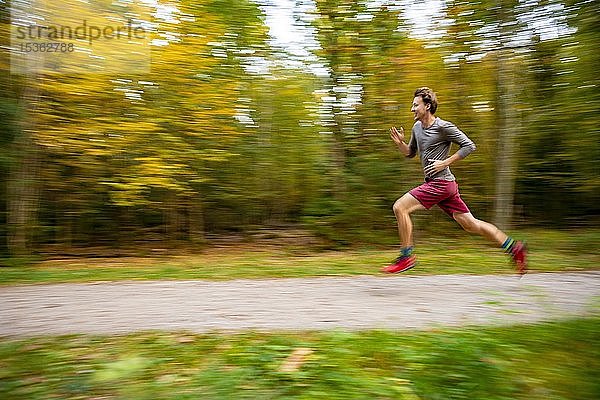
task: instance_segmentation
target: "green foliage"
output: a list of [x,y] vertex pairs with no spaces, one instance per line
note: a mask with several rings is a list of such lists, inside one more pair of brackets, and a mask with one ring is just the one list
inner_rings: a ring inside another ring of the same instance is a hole
[[273,69],[274,77],[267,79],[259,76],[247,80],[243,93],[249,99],[242,110],[246,113],[245,134],[226,149],[234,155],[227,161],[226,168],[215,168],[207,174],[211,178],[205,187],[208,205],[213,211],[205,218],[214,231],[235,227],[239,229],[266,224],[276,225],[297,221],[307,203],[316,198],[325,184],[325,177],[321,175],[324,155],[327,150],[326,138],[320,133],[315,111],[314,97],[313,93],[317,85],[316,77],[295,70]]
[[597,127],[600,122],[597,112],[593,111],[600,100],[600,81],[597,74],[591,73],[591,66],[600,62],[597,52],[592,49],[597,45],[598,19],[598,4],[594,2],[575,2],[568,20],[577,31],[559,40],[540,42],[536,45],[534,57],[529,67],[535,77],[531,102],[533,109],[529,134],[524,138],[523,149],[527,149],[528,157],[523,159],[517,183],[520,187],[518,200],[524,204],[533,203],[544,204],[543,210],[532,207],[527,210],[527,216],[551,225],[575,224],[592,220],[598,215],[600,200],[600,187],[598,162],[600,155]]
[[[49,70],[31,77],[10,75],[8,52],[0,52],[0,145],[7,150],[0,154],[1,182],[33,182],[36,186],[35,212],[25,215],[35,244],[86,245],[102,244],[125,245],[128,238],[189,240],[196,244],[212,234],[299,223],[336,244],[396,241],[392,203],[423,179],[418,162],[401,158],[387,134],[391,125],[411,127],[410,104],[414,88],[427,85],[439,92],[439,116],[455,123],[477,143],[478,151],[452,167],[460,182],[462,194],[476,216],[489,221],[494,205],[500,143],[499,128],[499,48],[515,74],[509,78],[519,91],[512,105],[518,114],[515,188],[516,222],[522,225],[567,227],[596,225],[600,201],[598,118],[600,87],[597,72],[598,3],[582,1],[532,3],[448,1],[446,33],[428,38],[411,35],[405,9],[398,5],[381,7],[369,1],[319,0],[309,19],[319,46],[313,53],[328,70],[328,76],[317,76],[289,65],[289,56],[269,46],[263,12],[251,1],[207,0],[180,2],[170,19],[157,17],[148,8],[142,17],[156,22],[150,32],[162,45],[152,44],[151,72],[145,75],[126,70],[118,74],[62,74]],[[23,178],[12,175],[25,157],[14,149],[26,125],[33,138],[30,151],[42,167]],[[0,235],[6,236],[9,208],[13,213],[24,200],[0,187]],[[446,218],[433,212],[414,216],[418,230],[446,231]],[[8,39],[8,10],[3,4],[0,28]],[[267,72],[250,72],[253,62],[266,65]]]
[[[54,338],[6,339],[0,341],[0,394],[4,398],[26,398],[33,399],[94,397],[184,399],[210,398],[215,399],[247,398],[300,399],[544,399],[548,398],[593,399],[599,396],[599,337],[600,319],[592,317],[537,325],[487,328],[474,327],[409,333],[385,331],[350,332],[344,331],[265,334],[257,333],[196,335],[189,333],[139,333],[126,336],[99,337],[93,336],[70,336]],[[282,368],[296,349],[309,349],[291,372]]]

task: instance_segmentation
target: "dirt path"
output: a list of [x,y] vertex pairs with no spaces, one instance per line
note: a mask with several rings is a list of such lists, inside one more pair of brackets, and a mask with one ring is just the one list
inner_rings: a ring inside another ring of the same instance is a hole
[[88,333],[110,334],[149,330],[187,330],[197,332],[220,330],[302,330],[344,328],[351,329],[383,328],[406,329],[473,324],[497,324],[540,321],[600,312],[600,272],[580,272],[582,273],[530,274],[520,280],[515,276],[470,276],[458,275],[436,276],[394,276],[382,277],[368,276],[329,278],[242,280],[221,282],[201,281],[173,281],[38,285],[0,288],[0,336],[19,336]]

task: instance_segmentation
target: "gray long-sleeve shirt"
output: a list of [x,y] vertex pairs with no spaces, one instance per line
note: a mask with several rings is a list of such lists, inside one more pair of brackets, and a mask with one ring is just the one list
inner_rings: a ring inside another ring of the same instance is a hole
[[[432,163],[429,159],[438,160],[443,160],[448,158],[450,152],[451,144],[456,143],[459,147],[458,154],[463,158],[468,155],[476,149],[475,143],[453,124],[438,117],[437,116],[434,122],[428,129],[423,129],[421,122],[419,120],[413,125],[411,138],[409,144],[410,152],[407,157],[412,158],[418,153],[420,157],[423,168]],[[448,167],[443,170],[435,174],[429,176],[425,176],[426,179],[441,179],[451,181],[456,179]]]

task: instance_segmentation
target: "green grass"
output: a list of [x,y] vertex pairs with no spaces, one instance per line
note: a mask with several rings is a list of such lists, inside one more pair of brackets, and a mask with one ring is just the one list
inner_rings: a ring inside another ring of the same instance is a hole
[[[600,317],[534,325],[407,332],[377,331],[353,332],[344,331],[281,333],[206,334],[145,332],[123,336],[73,336],[0,340],[0,398],[7,399],[280,399],[498,399],[599,399],[600,392]],[[310,349],[311,353],[296,364],[296,370],[285,372],[282,367],[292,352],[299,348]]]
[[[379,269],[397,256],[397,247],[376,248],[368,247],[330,251],[319,251],[297,247],[258,246],[243,244],[237,247],[209,248],[195,253],[185,252],[167,257],[79,258],[52,259],[17,267],[0,268],[0,285],[43,283],[133,280],[186,279],[203,279],[220,280],[246,278],[279,278],[321,276],[343,276],[367,274],[380,274]],[[506,255],[483,240],[466,234],[452,238],[423,238],[417,240],[416,253],[419,265],[407,273],[412,275],[465,273],[478,274],[512,273],[512,268]],[[530,266],[533,271],[570,271],[586,269],[598,269],[600,265],[600,230],[576,232],[544,231],[527,231],[520,235],[529,242],[530,250]]]

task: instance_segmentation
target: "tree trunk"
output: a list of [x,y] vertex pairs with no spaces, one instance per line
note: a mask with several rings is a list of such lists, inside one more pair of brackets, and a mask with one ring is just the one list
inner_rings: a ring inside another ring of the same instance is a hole
[[501,229],[505,230],[511,227],[513,211],[515,168],[515,138],[518,134],[519,122],[515,107],[516,96],[513,72],[510,59],[510,49],[501,49],[498,55],[498,91],[497,108],[499,125],[498,152],[496,166],[496,182],[494,212],[493,222]]
[[205,240],[204,213],[202,201],[199,195],[198,197],[194,197],[190,200],[189,209],[188,237],[190,241],[194,244],[202,244]]
[[10,167],[7,183],[7,214],[8,234],[7,243],[10,256],[21,257],[30,255],[32,251],[32,241],[37,225],[37,217],[39,198],[39,183],[40,151],[34,139],[35,119],[35,109],[37,105],[39,94],[37,87],[37,80],[35,75],[24,90],[21,101],[24,112],[21,122],[21,128],[12,145],[12,153],[16,155],[15,160]]
[[[331,127],[332,131],[332,153],[333,167],[332,176],[333,180],[332,185],[333,198],[339,201],[344,201],[347,197],[348,191],[346,179],[347,165],[347,160],[346,139],[344,129],[346,125],[346,116],[340,112],[336,112],[334,107],[333,113],[334,123]],[[343,85],[337,77],[336,71],[332,71],[332,88]],[[342,103],[342,96],[334,92],[336,98],[335,107]]]

